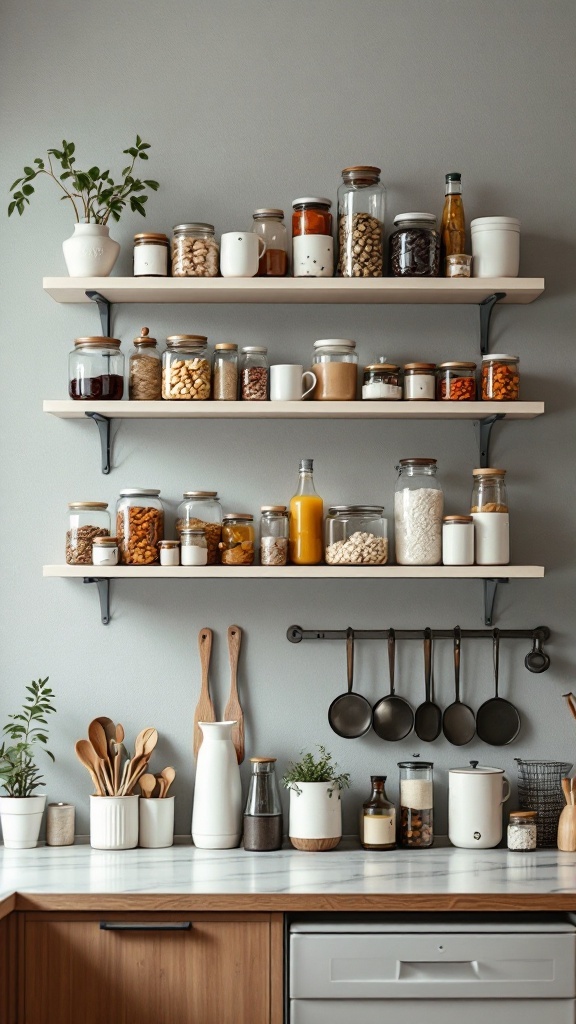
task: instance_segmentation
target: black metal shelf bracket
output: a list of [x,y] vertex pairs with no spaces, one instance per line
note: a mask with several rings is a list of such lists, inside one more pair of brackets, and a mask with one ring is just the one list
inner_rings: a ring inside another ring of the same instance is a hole
[[499,583],[509,583],[509,578],[491,578],[483,580],[484,588],[484,622],[487,627],[493,626],[493,620],[495,601]]
[[507,292],[496,292],[487,297],[479,304],[480,316],[480,349],[481,355],[485,355],[489,353],[489,339],[491,315],[495,304],[506,297]]
[[100,317],[103,337],[111,337],[111,303],[100,292],[90,290],[85,292],[87,298],[97,304]]
[[109,578],[89,577],[84,577],[83,583],[88,584],[96,584],[97,586],[100,604],[101,618],[102,625],[108,625],[110,621],[110,584],[111,582]]
[[498,413],[484,418],[479,421],[479,468],[486,468],[490,466],[490,441],[492,429],[495,423],[506,418],[504,413]]
[[101,472],[106,475],[110,473],[111,465],[111,419],[97,412],[91,412],[87,411],[85,415],[96,423],[100,435],[101,453]]

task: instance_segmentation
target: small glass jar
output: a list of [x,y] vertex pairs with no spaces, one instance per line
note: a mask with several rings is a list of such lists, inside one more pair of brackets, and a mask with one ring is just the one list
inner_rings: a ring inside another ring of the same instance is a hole
[[156,339],[149,337],[149,327],[143,327],[139,336],[133,340],[134,347],[130,354],[129,361],[129,399],[137,401],[153,401],[162,399],[162,358],[156,347],[157,343]]
[[476,382],[475,378],[476,364],[472,362],[464,362],[451,361],[438,364],[437,375],[436,398],[440,400],[453,401],[474,401],[476,397]]
[[94,566],[114,566],[118,564],[119,554],[118,537],[95,537],[93,541],[92,552],[92,561]]
[[129,565],[149,565],[159,562],[159,542],[163,539],[164,529],[164,508],[159,496],[160,489],[126,488],[120,491],[120,496],[116,506],[116,530],[119,542],[121,564]]
[[506,470],[490,468],[473,469],[473,487],[471,501],[471,512],[474,523],[475,551],[475,562],[479,565],[507,565],[510,559],[509,512],[505,480]]
[[518,811],[510,812],[509,823],[507,829],[507,846],[510,851],[528,851],[535,850],[537,846],[537,811]]
[[243,845],[245,850],[252,852],[262,852],[278,850],[282,845],[283,818],[275,771],[276,757],[252,757],[251,762],[251,775],[243,822]]
[[214,225],[199,222],[181,224],[174,227],[171,247],[172,267],[172,277],[216,277],[219,269],[219,246],[215,239]]
[[383,506],[355,505],[344,505],[329,507],[325,525],[325,560],[328,565],[383,565],[387,563],[388,557],[387,524]]
[[241,399],[247,401],[265,401],[268,397],[269,367],[266,347],[258,346],[247,346],[241,349],[241,362],[240,379]]
[[235,566],[242,565],[252,565],[254,561],[254,543],[255,535],[252,514],[232,513],[224,516],[222,523],[222,539],[219,545],[222,564]]
[[424,848],[432,846],[434,838],[433,825],[433,763],[423,762],[400,762],[398,766],[400,770],[400,846],[406,848]]
[[437,565],[441,562],[442,542],[443,494],[441,485],[437,478],[437,460],[429,458],[402,459],[397,467],[398,475],[395,491],[395,534],[396,560],[399,565]]
[[401,400],[403,395],[400,379],[400,367],[394,364],[378,363],[364,367],[363,375],[362,400]]
[[338,189],[338,236],[339,248],[338,275],[344,277],[382,277],[384,265],[384,229],[386,190],[380,182],[380,168],[371,166],[353,166],[342,170],[342,182]]
[[183,493],[183,501],[178,507],[175,527],[179,537],[183,528],[188,527],[203,529],[206,537],[208,550],[208,565],[215,565],[218,561],[218,553],[222,527],[222,509],[217,492],[205,491],[189,491]]
[[509,511],[505,479],[506,470],[490,467],[473,470],[473,486],[470,513],[508,513]]
[[288,234],[284,219],[284,211],[280,209],[261,208],[254,211],[252,231],[260,236],[266,244],[266,250],[259,260],[258,276],[284,277],[288,269]]
[[462,515],[452,515],[444,517],[442,531],[442,560],[444,565],[474,565],[474,522],[472,516]]
[[147,233],[137,233],[134,237],[134,261],[133,272],[134,276],[164,277],[168,276],[168,264],[169,242],[168,236],[162,233]]
[[348,339],[322,339],[315,342],[312,360],[312,371],[316,376],[317,383],[312,394],[313,400],[326,401],[355,401],[357,392],[358,358],[356,350],[356,342]]
[[505,354],[494,354],[482,356],[481,379],[481,399],[487,401],[515,401],[519,399],[520,380],[519,369],[519,357]]
[[109,537],[111,521],[107,502],[70,502],[68,506],[66,541],[66,563],[73,565],[92,564],[92,554],[93,542],[96,537]]
[[371,796],[363,803],[360,821],[360,843],[364,849],[373,850],[390,850],[396,848],[396,810],[394,804],[387,800],[385,789],[386,776],[371,776]]
[[465,254],[451,254],[446,257],[445,262],[445,276],[448,278],[470,278],[471,272],[472,256]]
[[294,277],[332,277],[334,272],[334,262],[332,228],[331,200],[320,197],[303,197],[293,201],[292,228],[292,250],[293,256],[292,271]]
[[439,275],[440,263],[440,236],[437,229],[437,221],[434,214],[420,212],[397,214],[394,220],[394,231],[389,238],[390,264],[392,275],[399,277],[435,277]]
[[285,505],[267,505],[261,506],[260,529],[260,564],[264,566],[285,566],[288,561],[289,513]]
[[219,401],[236,401],[238,396],[238,345],[231,343],[220,343],[215,345],[213,361],[213,399]]
[[163,375],[162,398],[166,400],[206,400],[210,398],[211,375],[210,363],[207,357],[207,337],[198,335],[175,335],[167,337],[167,348],[163,355]]
[[159,542],[160,564],[162,566],[178,566],[180,563],[180,541],[171,539],[165,539]]
[[204,529],[185,527],[181,531],[180,535],[181,541],[181,564],[184,566],[206,566],[208,563],[208,551],[207,540]]
[[436,382],[435,378],[436,364],[430,363],[410,363],[404,365],[404,399],[408,401],[431,401],[435,399]]
[[69,355],[69,395],[74,400],[122,400],[124,392],[124,356],[120,349],[121,343],[119,339],[97,336],[75,338],[74,348]]

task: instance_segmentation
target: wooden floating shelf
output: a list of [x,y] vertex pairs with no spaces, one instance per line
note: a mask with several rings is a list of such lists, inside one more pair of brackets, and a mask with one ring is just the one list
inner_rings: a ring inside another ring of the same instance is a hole
[[136,579],[164,578],[177,579],[286,579],[360,579],[364,580],[399,579],[535,579],[544,577],[544,566],[524,565],[474,566],[373,566],[296,566],[276,567],[254,566],[168,567],[156,565],[144,567],[128,566],[106,566],[57,564],[43,566],[43,576],[65,578]]

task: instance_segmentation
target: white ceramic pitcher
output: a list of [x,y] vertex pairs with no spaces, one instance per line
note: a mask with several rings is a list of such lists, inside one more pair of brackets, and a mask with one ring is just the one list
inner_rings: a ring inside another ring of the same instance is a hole
[[204,737],[198,753],[192,819],[192,837],[196,847],[204,849],[226,849],[238,847],[242,831],[242,798],[240,774],[235,748],[231,736],[235,721],[211,723],[199,722]]
[[471,761],[469,767],[449,769],[448,836],[454,846],[470,849],[486,849],[496,847],[502,839],[502,805],[510,797],[510,784],[504,776],[504,769],[477,765],[477,761]]

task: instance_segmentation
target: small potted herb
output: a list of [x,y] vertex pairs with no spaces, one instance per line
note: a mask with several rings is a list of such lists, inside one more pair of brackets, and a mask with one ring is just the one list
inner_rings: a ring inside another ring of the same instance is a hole
[[289,838],[295,849],[307,851],[325,851],[333,849],[339,844],[342,834],[341,791],[350,785],[349,773],[339,773],[337,764],[324,746],[319,745],[319,755],[316,759],[312,753],[303,753],[300,761],[291,763],[282,780],[284,786],[290,790]]
[[[48,743],[47,728],[47,715],[56,711],[51,702],[54,692],[47,686],[48,678],[39,680],[26,687],[30,694],[26,699],[19,713],[8,716],[9,721],[2,731],[6,738],[0,746],[0,784],[8,794],[0,797],[0,815],[4,844],[7,849],[27,849],[36,847],[46,800],[46,795],[35,795],[35,791],[44,784],[35,760],[37,750]],[[54,755],[46,748],[45,753],[54,761]]]

